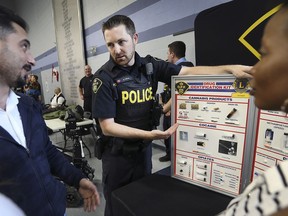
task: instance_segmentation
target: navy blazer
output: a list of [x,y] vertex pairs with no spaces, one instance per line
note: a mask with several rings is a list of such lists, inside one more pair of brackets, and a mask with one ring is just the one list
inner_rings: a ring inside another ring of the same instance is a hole
[[22,122],[27,145],[27,149],[18,143],[13,138],[4,128],[0,126],[0,192],[11,198],[28,216],[34,216],[51,215],[60,216],[64,215],[66,207],[66,190],[64,184],[54,177],[56,176],[68,184],[78,187],[81,179],[85,177],[81,171],[73,166],[55,146],[51,142],[47,132],[47,128],[42,116],[40,105],[30,97],[22,94],[17,94],[20,96],[18,106]]

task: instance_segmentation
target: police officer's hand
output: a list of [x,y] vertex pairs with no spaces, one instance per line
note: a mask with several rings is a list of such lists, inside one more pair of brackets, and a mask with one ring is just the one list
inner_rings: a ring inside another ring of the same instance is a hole
[[84,201],[84,207],[83,205],[84,211],[92,212],[90,211],[95,211],[97,206],[100,204],[100,200],[98,192],[96,186],[88,179],[83,178],[83,179],[80,180],[79,187],[79,192],[82,197]]
[[251,66],[239,65],[229,65],[229,69],[228,69],[235,77],[240,78],[246,78],[250,79],[252,78],[251,71],[252,67]]
[[206,75],[210,74],[212,75],[229,74],[233,74],[235,77],[240,78],[246,78],[251,79],[252,77],[251,72],[252,66],[240,65],[221,65],[219,66],[204,66],[186,67],[182,67],[179,73],[179,75]]
[[165,131],[157,130],[153,130],[151,131],[152,135],[152,139],[154,140],[159,139],[166,139],[168,138],[175,132],[179,125],[180,124],[176,123],[173,125]]

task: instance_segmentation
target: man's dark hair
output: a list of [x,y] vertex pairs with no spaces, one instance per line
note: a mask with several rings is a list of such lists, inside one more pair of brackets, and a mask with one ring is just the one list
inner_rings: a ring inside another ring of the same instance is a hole
[[0,39],[4,39],[7,35],[15,31],[14,27],[11,25],[14,23],[18,24],[20,26],[27,32],[28,32],[29,28],[27,23],[26,23],[24,19],[23,19],[14,12],[6,7],[0,6]]
[[186,50],[186,46],[184,42],[182,41],[176,41],[172,42],[172,43],[168,45],[168,47],[170,50],[170,52],[172,52],[177,56],[175,57],[179,58],[185,57]]
[[127,33],[128,33],[132,38],[136,31],[134,23],[130,18],[124,15],[115,15],[110,18],[105,22],[104,22],[102,26],[102,31],[104,35],[105,30],[109,30],[120,25],[124,25],[126,28]]

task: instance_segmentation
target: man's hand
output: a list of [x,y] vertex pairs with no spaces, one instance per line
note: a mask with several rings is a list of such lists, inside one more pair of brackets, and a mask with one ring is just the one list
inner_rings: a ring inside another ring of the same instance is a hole
[[85,178],[84,178],[80,180],[79,187],[79,192],[82,197],[84,201],[84,207],[83,205],[84,211],[92,212],[90,211],[95,211],[97,206],[100,204],[100,200],[98,192],[96,186],[89,180]]
[[151,131],[152,135],[152,138],[153,140],[156,139],[154,140],[159,139],[166,139],[168,138],[175,132],[179,125],[180,124],[176,123],[173,125],[165,131],[157,130],[153,130]]
[[240,65],[221,65],[219,66],[204,66],[186,67],[182,67],[179,73],[179,75],[212,75],[229,74],[233,74],[235,77],[240,78],[246,78],[251,79],[252,77],[251,72],[252,66]]
[[240,78],[246,78],[250,79],[253,78],[251,74],[252,72],[251,73],[252,66],[238,65],[229,65],[228,71],[230,71],[235,77]]

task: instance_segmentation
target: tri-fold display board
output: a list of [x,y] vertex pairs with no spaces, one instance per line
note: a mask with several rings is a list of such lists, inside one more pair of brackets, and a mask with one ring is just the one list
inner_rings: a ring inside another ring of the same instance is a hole
[[176,132],[172,137],[172,167],[171,172],[172,177],[233,197],[241,193],[250,182],[260,174],[270,167],[284,160],[288,160],[288,119],[286,114],[280,112],[259,110],[255,107],[253,99],[249,93],[249,81],[246,79],[236,79],[233,75],[210,76],[176,76],[172,77],[172,124],[178,122],[179,126]]
[[181,180],[232,196],[238,195],[249,182],[252,168],[252,160],[254,153],[254,145],[252,145],[256,108],[249,94],[249,82],[245,79],[235,79],[234,76],[227,75],[223,76],[178,76],[172,77],[172,123],[179,123],[177,131],[172,138],[172,176]]
[[256,178],[259,174],[263,173],[266,169],[279,163],[281,163],[281,161],[288,160],[288,118],[286,113],[275,111],[270,111],[260,110],[257,122],[256,144],[255,155],[253,166],[253,172],[252,179]]

